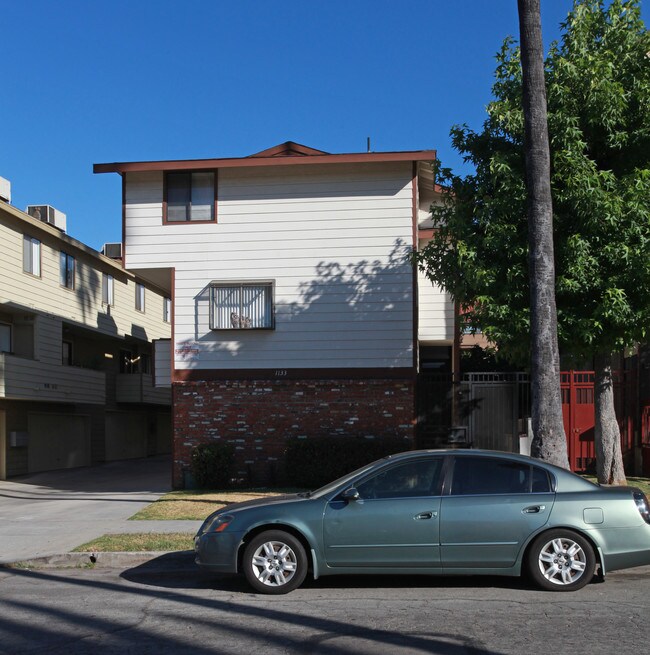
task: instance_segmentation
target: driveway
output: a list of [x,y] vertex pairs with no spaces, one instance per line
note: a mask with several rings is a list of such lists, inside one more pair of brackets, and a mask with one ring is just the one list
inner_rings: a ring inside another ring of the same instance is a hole
[[67,552],[85,542],[107,533],[125,532],[180,531],[194,532],[198,523],[193,521],[126,521],[137,511],[170,490],[171,462],[169,456],[113,462],[93,467],[46,472],[0,481],[0,564]]

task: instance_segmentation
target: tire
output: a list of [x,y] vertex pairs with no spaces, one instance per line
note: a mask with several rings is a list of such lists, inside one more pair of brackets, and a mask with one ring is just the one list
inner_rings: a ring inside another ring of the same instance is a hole
[[299,587],[306,577],[308,565],[305,550],[299,540],[292,535],[283,531],[275,530],[261,533],[252,539],[246,547],[244,552],[242,566],[244,575],[249,584],[258,592],[266,594],[286,594]]
[[546,532],[538,536],[533,542],[528,555],[527,562],[528,570],[534,582],[543,589],[553,591],[576,591],[587,585],[593,578],[596,565],[596,560],[593,548],[589,542],[582,536],[570,530],[557,529]]

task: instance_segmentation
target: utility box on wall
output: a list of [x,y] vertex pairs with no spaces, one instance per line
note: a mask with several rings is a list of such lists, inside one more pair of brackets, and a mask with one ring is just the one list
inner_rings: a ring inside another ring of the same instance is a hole
[[21,447],[28,447],[28,431],[9,431],[9,446],[14,448]]

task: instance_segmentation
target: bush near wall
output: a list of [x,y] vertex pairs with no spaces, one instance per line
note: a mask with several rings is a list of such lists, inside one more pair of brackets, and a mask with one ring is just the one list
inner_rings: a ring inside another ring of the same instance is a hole
[[234,468],[234,458],[235,450],[232,444],[226,443],[210,443],[197,445],[192,452],[190,469],[197,487],[203,489],[223,489],[231,487]]
[[316,437],[303,439],[293,438],[287,440],[286,459],[286,476],[289,483],[297,487],[315,489],[328,483],[362,466],[387,455],[411,449],[412,444],[408,439],[400,437],[367,438],[355,437]]

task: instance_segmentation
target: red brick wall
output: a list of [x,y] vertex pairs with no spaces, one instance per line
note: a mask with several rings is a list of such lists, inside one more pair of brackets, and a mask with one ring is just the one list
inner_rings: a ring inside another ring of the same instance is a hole
[[414,380],[275,380],[259,381],[210,381],[173,383],[174,419],[174,459],[173,482],[175,488],[183,488],[183,470],[189,467],[191,451],[196,445],[214,440],[234,443],[236,450],[237,477],[247,484],[264,484],[283,481],[282,463],[286,437],[359,435],[368,436],[406,436],[412,440],[414,435]]

